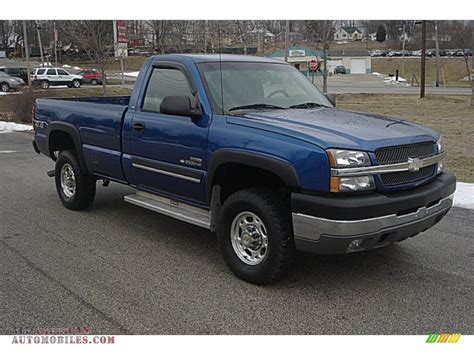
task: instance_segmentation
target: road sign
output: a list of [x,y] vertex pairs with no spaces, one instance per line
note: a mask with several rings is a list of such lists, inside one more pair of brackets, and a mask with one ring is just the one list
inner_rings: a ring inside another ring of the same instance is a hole
[[310,61],[310,70],[313,71],[317,71],[319,64],[317,60],[314,59]]

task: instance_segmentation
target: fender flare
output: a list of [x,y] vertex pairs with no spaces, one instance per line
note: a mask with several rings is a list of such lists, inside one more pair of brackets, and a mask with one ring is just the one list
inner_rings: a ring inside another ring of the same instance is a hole
[[56,131],[60,131],[68,134],[72,138],[73,142],[80,165],[84,172],[88,172],[87,166],[84,159],[82,150],[82,146],[79,133],[76,127],[70,123],[64,122],[53,122],[48,125],[47,144],[48,152],[47,156],[54,160],[56,159],[50,150],[50,137],[52,133]]
[[298,176],[295,169],[288,161],[262,153],[256,152],[252,152],[239,149],[223,148],[213,153],[208,166],[208,171],[206,191],[207,200],[211,202],[212,184],[215,173],[222,164],[229,163],[237,163],[266,170],[278,176],[288,187],[299,188],[300,184]]

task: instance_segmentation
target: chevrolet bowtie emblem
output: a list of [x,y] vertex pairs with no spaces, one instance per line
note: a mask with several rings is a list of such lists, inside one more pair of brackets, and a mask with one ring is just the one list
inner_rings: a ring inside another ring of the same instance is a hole
[[419,159],[420,158],[408,158],[408,171],[411,172],[415,172],[419,171],[420,167],[421,167],[421,163]]

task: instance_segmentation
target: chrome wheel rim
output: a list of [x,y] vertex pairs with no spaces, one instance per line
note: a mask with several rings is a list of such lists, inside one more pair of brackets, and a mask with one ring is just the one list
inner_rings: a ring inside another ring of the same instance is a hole
[[43,89],[47,89],[49,86],[50,85],[46,82],[44,82],[43,81],[42,86]]
[[77,88],[80,86],[80,82],[78,81],[74,81],[73,84],[74,87]]
[[257,265],[264,261],[268,254],[268,240],[267,229],[261,219],[256,214],[246,211],[238,214],[233,220],[230,231],[232,246],[239,259],[248,265]]
[[72,166],[69,164],[64,164],[61,169],[60,180],[63,193],[67,198],[71,198],[73,197],[75,193],[76,187],[75,175]]
[[9,86],[6,84],[2,84],[1,89],[2,92],[8,92],[9,90]]

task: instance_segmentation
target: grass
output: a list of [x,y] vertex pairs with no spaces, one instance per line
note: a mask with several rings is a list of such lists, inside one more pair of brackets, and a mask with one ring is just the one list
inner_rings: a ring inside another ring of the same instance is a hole
[[442,133],[447,152],[447,169],[454,173],[459,181],[474,182],[474,157],[473,153],[474,137],[474,108],[470,106],[471,97],[456,95],[432,95],[422,99],[415,95],[357,94],[344,94],[337,96],[337,103],[338,107],[356,111],[373,113],[402,118],[411,121],[433,128]]
[[[402,59],[400,56],[395,58],[372,58],[372,71],[384,74],[394,74],[397,69],[399,70],[401,76],[411,82],[412,76],[415,74],[419,82],[421,78],[421,59],[406,57],[403,59],[404,63],[404,73],[401,73]],[[455,58],[446,58],[442,57],[440,60],[440,82],[441,86],[445,82],[447,86],[468,86],[471,84],[467,81],[461,81],[461,79],[467,76],[467,71],[465,61],[463,57]],[[436,58],[427,58],[426,63],[426,84],[430,86],[434,85],[436,68]],[[470,61],[472,60],[472,56],[469,60],[470,68],[471,66]]]

